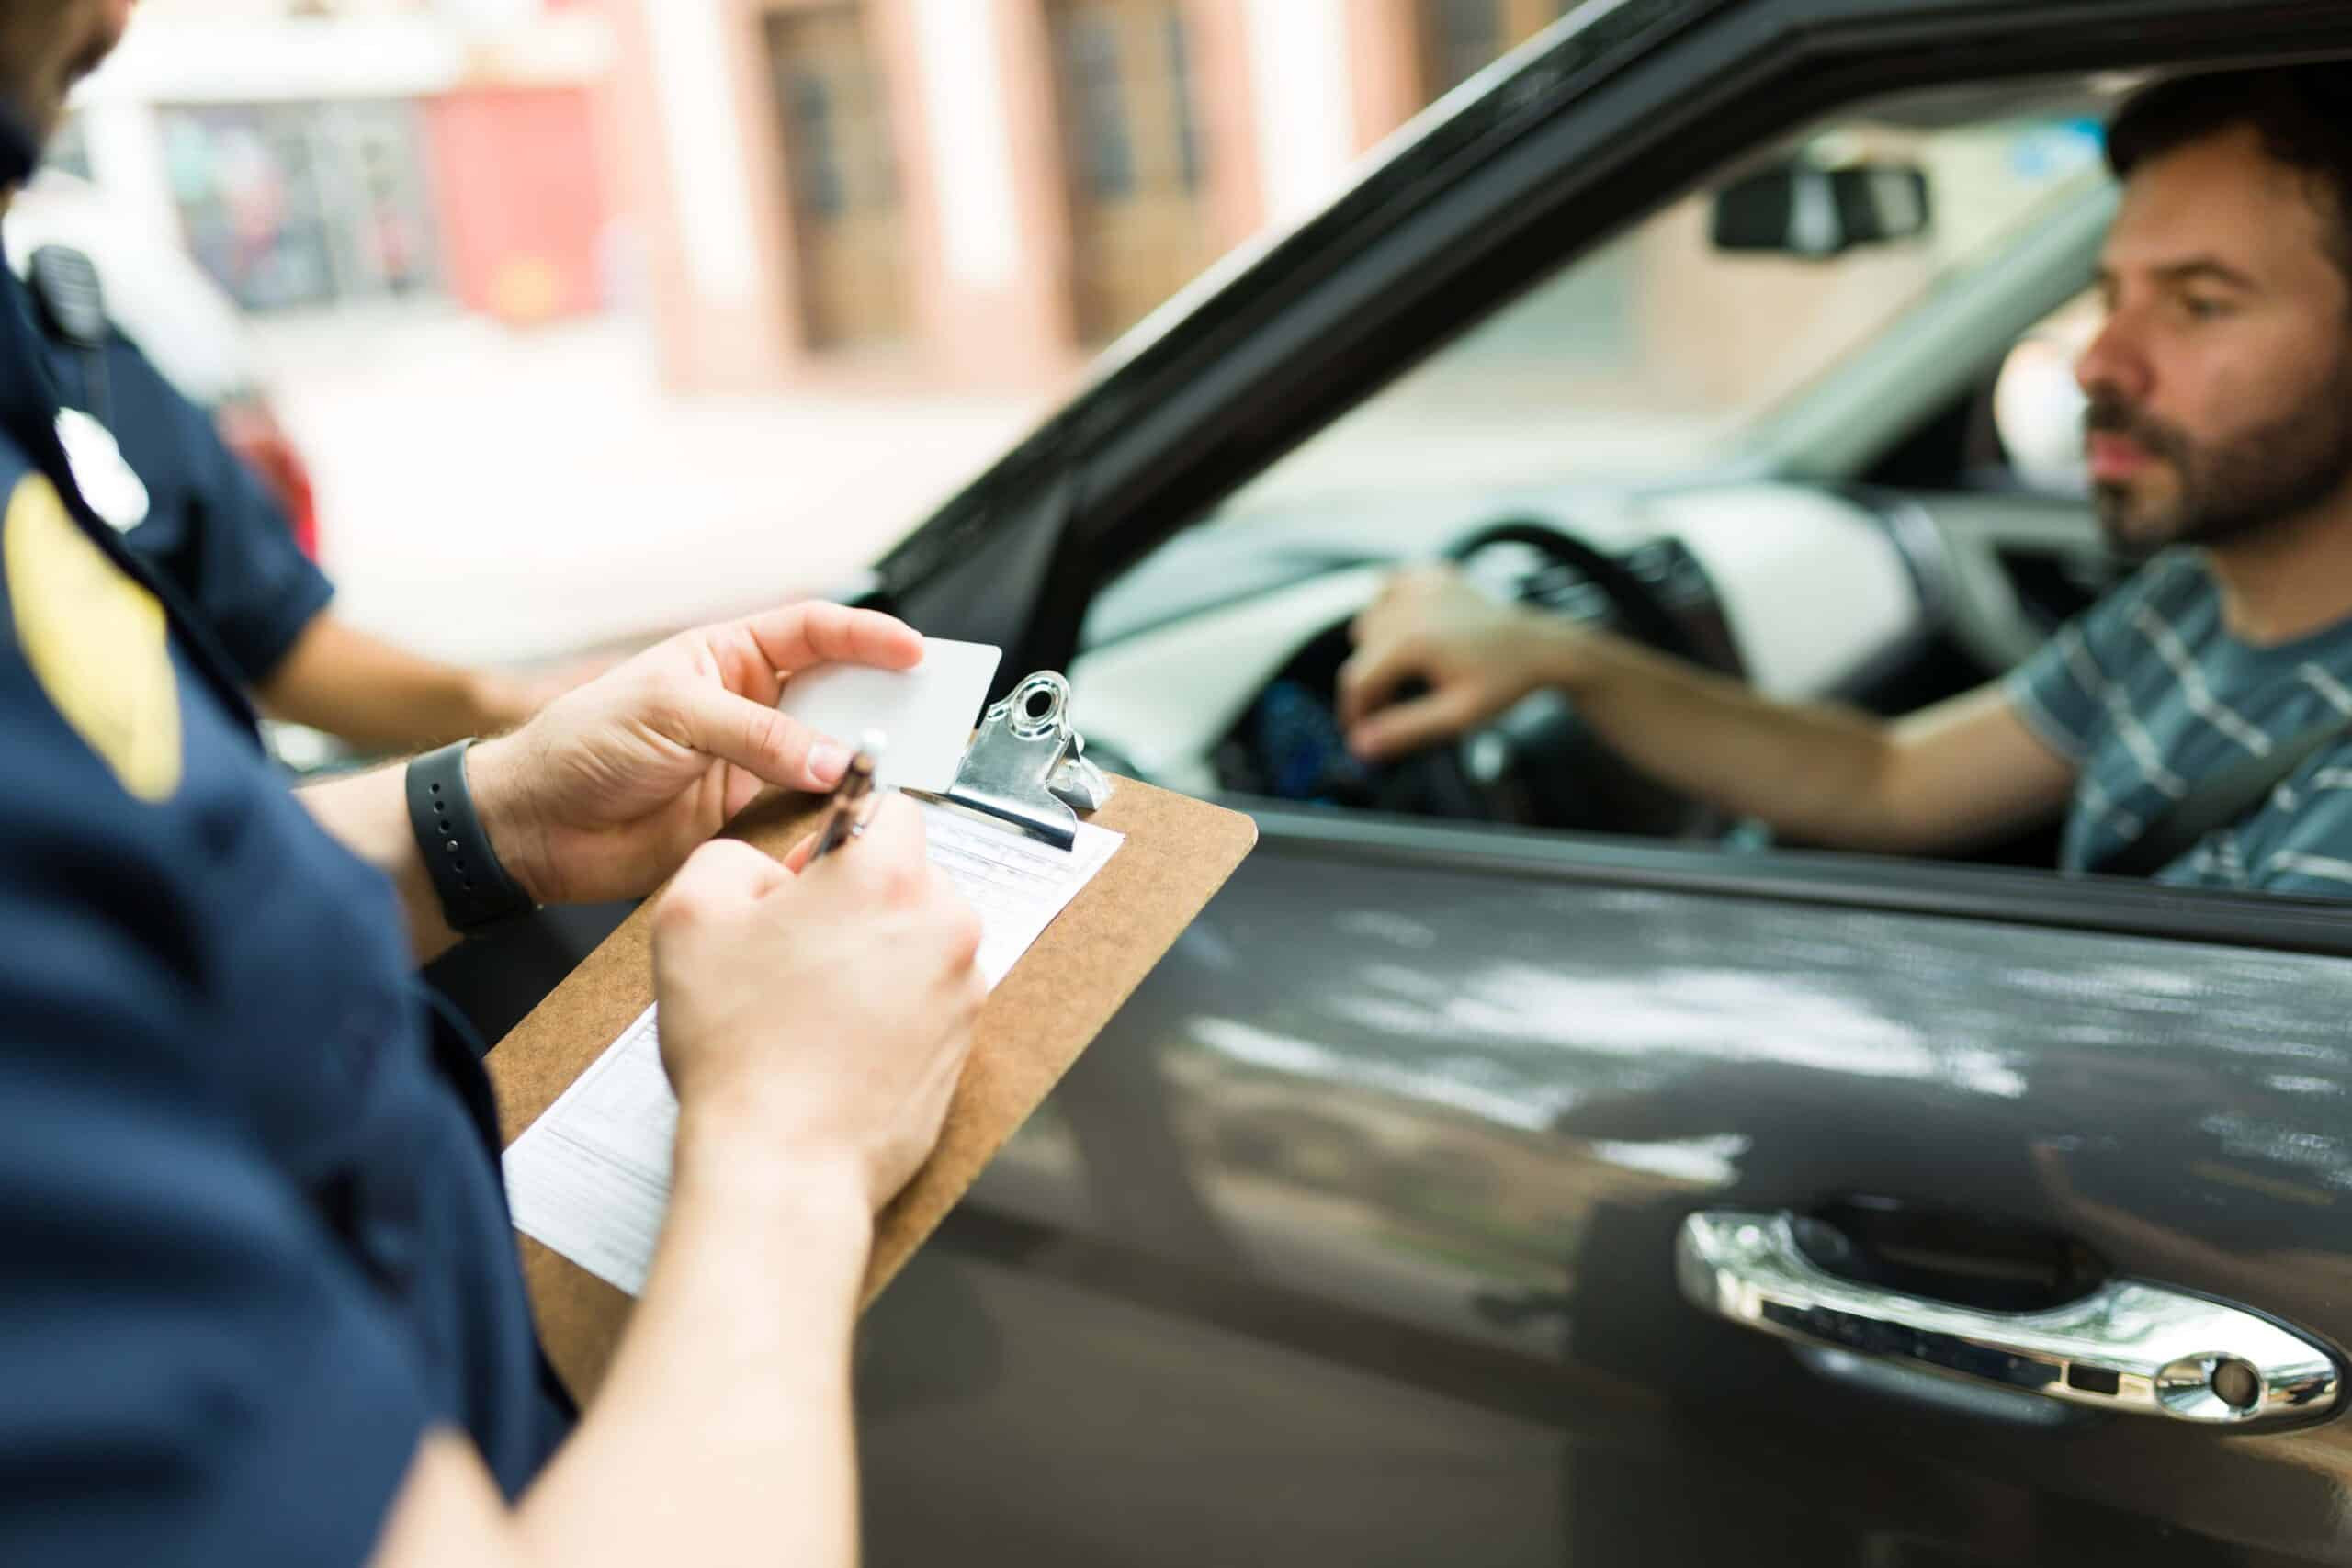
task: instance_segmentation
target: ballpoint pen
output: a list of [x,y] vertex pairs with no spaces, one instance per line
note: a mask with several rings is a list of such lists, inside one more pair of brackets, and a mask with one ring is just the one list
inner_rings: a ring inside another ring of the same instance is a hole
[[860,743],[829,800],[826,817],[808,863],[812,864],[865,829],[881,797],[875,788],[878,760],[888,742],[881,731],[868,730],[861,737]]

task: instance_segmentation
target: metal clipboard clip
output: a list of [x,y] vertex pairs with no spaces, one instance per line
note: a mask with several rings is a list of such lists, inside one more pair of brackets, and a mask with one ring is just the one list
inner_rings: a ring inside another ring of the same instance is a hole
[[1109,800],[1113,789],[1106,775],[1084,757],[1084,739],[1069,722],[1069,687],[1062,674],[1048,671],[1029,674],[1002,700],[988,708],[944,799],[1018,827],[1059,849],[1069,850],[1076,842],[1077,811],[1094,812]]

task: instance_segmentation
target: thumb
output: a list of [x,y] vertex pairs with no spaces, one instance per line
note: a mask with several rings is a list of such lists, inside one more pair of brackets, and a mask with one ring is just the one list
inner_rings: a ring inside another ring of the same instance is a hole
[[792,791],[821,791],[838,783],[852,758],[849,748],[775,708],[716,686],[700,684],[691,687],[683,707],[685,743],[699,752],[736,765],[767,784]]

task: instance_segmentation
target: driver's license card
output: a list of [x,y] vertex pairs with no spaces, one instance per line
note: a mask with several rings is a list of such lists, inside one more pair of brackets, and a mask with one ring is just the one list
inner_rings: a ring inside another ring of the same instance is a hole
[[888,740],[877,765],[876,785],[944,794],[953,783],[1002,654],[995,646],[927,637],[923,662],[911,671],[893,671],[850,664],[820,665],[790,676],[778,700],[779,710],[844,744],[855,747],[865,731],[879,730]]

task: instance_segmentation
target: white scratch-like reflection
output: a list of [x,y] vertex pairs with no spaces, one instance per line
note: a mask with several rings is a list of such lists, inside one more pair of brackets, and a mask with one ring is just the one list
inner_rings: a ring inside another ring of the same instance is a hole
[[1180,935],[1179,942],[1187,959],[1204,967],[1222,972],[1230,972],[1238,966],[1241,955],[1236,945],[1223,931],[1207,922],[1197,922]]
[[2202,1130],[2221,1139],[2224,1153],[2234,1157],[2256,1158],[2300,1169],[2332,1172],[2330,1179],[2339,1181],[2352,1171],[2347,1165],[2346,1143],[2341,1139],[2233,1111],[2211,1114],[2199,1122]]
[[1387,910],[1352,910],[1340,914],[1334,922],[1336,930],[1344,936],[1415,951],[1426,951],[1437,945],[1438,932],[1427,923]]
[[1408,982],[1392,972],[1374,971],[1386,984],[1330,1004],[1340,1017],[1385,1033],[1463,1043],[1529,1044],[1626,1056],[1671,1052],[1737,1061],[1764,1061],[1870,1077],[1945,1082],[1970,1092],[2007,1099],[2021,1098],[2028,1086],[2008,1055],[1985,1045],[1934,1044],[1915,1029],[1838,993],[1782,976],[1713,969],[1666,969],[1637,980],[1579,976],[1530,964],[1505,963],[1474,973],[1442,997],[1418,974]]
[[1373,1062],[1231,1020],[1201,1017],[1193,1021],[1192,1033],[1201,1043],[1238,1061],[1303,1077],[1390,1091],[1453,1107],[1490,1121],[1529,1132],[1543,1131],[1583,1097],[1566,1086],[1526,1086],[1505,1079],[1487,1059],[1447,1055],[1419,1064]]
[[1736,1161],[1752,1147],[1752,1140],[1745,1134],[1723,1134],[1690,1139],[1639,1143],[1602,1141],[1585,1145],[1595,1157],[1622,1168],[1637,1170],[1713,1188],[1730,1185],[1737,1177]]
[[2307,1076],[2288,1074],[2273,1074],[2263,1080],[2267,1087],[2278,1092],[2301,1095],[2339,1096],[2344,1093],[2344,1087],[2338,1080]]
[[1954,1086],[1979,1094],[2008,1100],[2024,1099],[2028,1089],[2027,1080],[1999,1053],[1981,1048],[1965,1048],[1951,1052],[1949,1079]]

